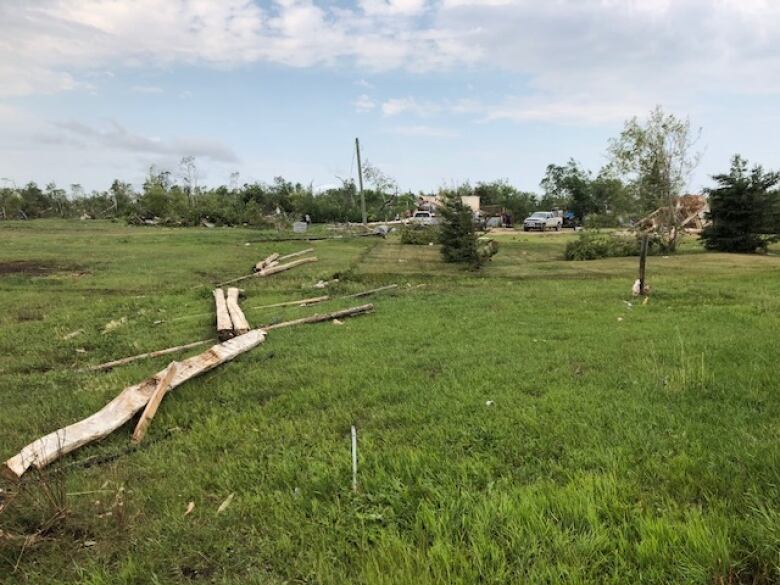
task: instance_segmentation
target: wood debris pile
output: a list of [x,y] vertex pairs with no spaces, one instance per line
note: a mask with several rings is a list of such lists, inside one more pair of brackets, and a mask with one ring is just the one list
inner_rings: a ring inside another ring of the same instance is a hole
[[[31,466],[41,469],[65,455],[87,444],[102,439],[131,420],[136,413],[143,410],[132,437],[133,444],[138,444],[143,438],[166,393],[194,378],[233,359],[263,343],[266,339],[268,331],[302,324],[336,320],[372,312],[374,305],[368,304],[330,313],[319,314],[290,321],[255,328],[251,327],[239,305],[240,289],[230,287],[225,294],[221,287],[213,291],[216,309],[216,327],[220,342],[202,353],[178,362],[174,362],[164,369],[139,383],[126,387],[111,401],[99,411],[88,417],[35,440],[5,462],[0,472],[10,479],[19,479]],[[284,256],[273,254],[255,265],[253,276],[266,277],[311,262],[317,262],[317,257],[306,257],[283,263],[286,260],[307,254],[313,250],[309,249]],[[210,343],[211,339],[121,359],[90,367],[85,370],[104,370],[142,359],[158,356]],[[303,306],[328,299],[328,296],[276,304],[277,306],[296,304]],[[354,295],[359,297],[393,286]]]

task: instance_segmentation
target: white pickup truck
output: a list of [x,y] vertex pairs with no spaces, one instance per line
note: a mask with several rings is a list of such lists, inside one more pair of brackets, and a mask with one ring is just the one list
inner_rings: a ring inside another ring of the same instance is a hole
[[408,223],[413,223],[423,225],[434,225],[438,224],[438,218],[432,213],[428,211],[416,211],[410,219]]
[[563,219],[560,215],[555,214],[552,212],[536,212],[524,220],[523,227],[525,232],[535,229],[542,231],[546,231],[548,229],[552,229],[559,231],[562,229]]

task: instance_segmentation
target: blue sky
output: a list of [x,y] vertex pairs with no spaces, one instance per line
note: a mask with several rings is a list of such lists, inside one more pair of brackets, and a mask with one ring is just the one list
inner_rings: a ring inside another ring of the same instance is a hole
[[243,181],[270,181],[277,175],[321,187],[355,175],[353,140],[360,136],[365,158],[396,179],[403,189],[426,190],[461,181],[507,179],[523,189],[536,190],[547,164],[574,158],[596,172],[604,162],[607,142],[630,116],[644,116],[656,103],[702,127],[702,159],[689,187],[695,191],[709,183],[708,176],[726,169],[731,155],[738,152],[773,169],[780,166],[780,4],[771,0],[364,0],[350,2],[219,0],[36,0],[1,0],[0,5],[0,177],[19,184],[31,180],[105,190],[115,177],[140,185],[150,165],[177,173],[181,157],[195,155],[202,184],[225,184],[236,170]]

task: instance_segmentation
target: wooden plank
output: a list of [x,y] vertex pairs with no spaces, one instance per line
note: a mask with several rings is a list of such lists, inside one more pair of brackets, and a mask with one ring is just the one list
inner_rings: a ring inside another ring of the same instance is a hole
[[217,331],[218,337],[222,342],[233,336],[233,330],[232,323],[228,309],[223,289],[218,288],[213,291],[213,295],[215,300]]
[[273,253],[263,260],[257,263],[254,268],[254,272],[258,272],[269,266],[278,260],[280,255],[277,253]]
[[322,302],[329,300],[331,298],[327,296],[313,297],[294,301],[290,301],[260,306],[250,307],[252,310],[262,309],[292,306],[305,306]]
[[[165,374],[165,369],[154,376],[139,383],[126,388],[100,411],[84,419],[37,439],[25,447],[16,455],[7,460],[1,470],[2,474],[10,479],[19,479],[30,466],[40,469],[63,456],[87,444],[103,438],[127,422],[148,403],[160,380]],[[168,389],[172,390],[187,381],[233,359],[239,355],[256,347],[266,339],[265,331],[257,329],[220,344],[215,345],[203,353],[180,362]]]
[[232,327],[234,335],[241,335],[249,331],[251,328],[244,314],[239,305],[239,300],[240,289],[232,287],[228,289],[226,305],[232,323]]
[[135,444],[140,443],[144,436],[150,424],[152,419],[155,415],[163,398],[169,389],[177,370],[177,362],[171,362],[164,374],[160,379],[152,395],[147,403],[141,416],[135,428],[131,441]]
[[211,343],[215,341],[214,339],[208,339],[187,344],[141,354],[123,358],[88,367],[82,368],[77,371],[88,371],[107,370],[117,366],[125,365],[129,363],[143,359],[156,357],[189,349]]
[[276,258],[281,262],[293,258],[300,256],[302,256],[306,254],[314,251],[314,248],[307,248],[307,249],[292,253]]
[[318,261],[317,257],[307,257],[295,261],[266,268],[261,271],[256,273],[257,276],[265,277],[274,274],[285,271],[300,265]]
[[397,283],[391,285],[385,286],[378,288],[361,292],[343,297],[344,298],[357,298],[371,295],[376,293],[394,289],[398,287]]
[[268,325],[261,328],[267,331],[304,324],[314,323],[354,316],[371,312],[374,308],[373,303],[364,305],[330,313],[320,314],[316,314],[311,316],[289,321]]

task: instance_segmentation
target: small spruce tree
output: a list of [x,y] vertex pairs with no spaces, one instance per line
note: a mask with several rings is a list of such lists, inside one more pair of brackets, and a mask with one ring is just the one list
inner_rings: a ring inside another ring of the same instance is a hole
[[461,263],[469,264],[473,268],[479,267],[481,260],[477,247],[477,241],[471,209],[463,203],[461,198],[456,192],[446,192],[440,210],[442,218],[439,240],[442,246],[441,251],[446,262]]
[[759,165],[748,171],[748,162],[737,154],[733,159],[730,172],[712,177],[718,184],[717,188],[707,190],[709,197],[710,211],[707,218],[712,222],[703,232],[701,237],[707,249],[726,252],[753,253],[760,250],[765,251],[769,243],[778,240],[777,227],[773,221],[774,209],[777,204],[777,193],[770,190],[780,182],[780,173],[767,172]]

